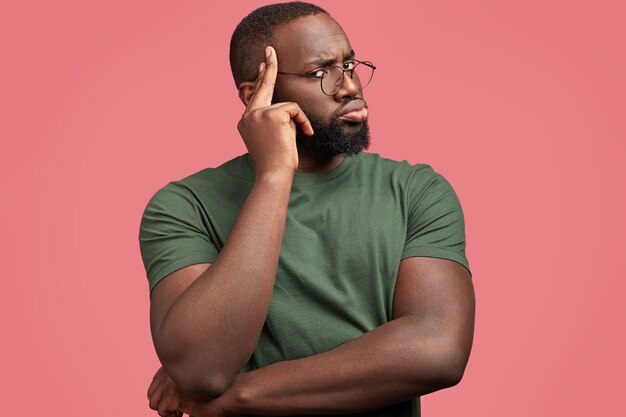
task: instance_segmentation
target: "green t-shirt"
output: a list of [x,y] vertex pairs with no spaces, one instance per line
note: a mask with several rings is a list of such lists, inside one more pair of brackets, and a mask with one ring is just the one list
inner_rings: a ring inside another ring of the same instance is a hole
[[[415,256],[445,258],[459,263],[469,270],[465,252],[465,233],[463,213],[456,194],[448,182],[428,165],[394,161],[364,152],[347,158],[333,170],[318,174],[295,173],[271,304],[255,351],[241,372],[246,372],[277,362],[311,356],[333,349],[391,320],[394,291],[400,260]],[[141,251],[151,290],[166,276],[179,269],[194,264],[215,262],[254,183],[255,170],[247,153],[216,168],[207,168],[181,180],[172,182],[160,189],[148,203],[141,222],[139,238]],[[419,398],[373,412],[351,415],[358,416],[420,416]]]

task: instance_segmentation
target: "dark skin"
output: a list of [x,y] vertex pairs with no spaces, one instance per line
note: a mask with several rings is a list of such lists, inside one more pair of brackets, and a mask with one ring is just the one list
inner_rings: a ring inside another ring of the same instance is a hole
[[[276,76],[279,56],[281,71],[303,73],[316,68],[305,63],[322,58],[333,58],[340,64],[351,51],[349,41],[337,23],[325,14],[295,20],[277,29],[275,46],[255,82],[242,84],[238,93],[247,107],[238,128],[255,164],[257,182],[243,207],[226,244],[215,263],[189,266],[171,274],[154,289],[151,300],[151,322],[156,348],[164,367],[157,372],[148,392],[151,408],[158,409],[161,416],[175,415],[183,411],[198,416],[221,416],[237,413],[262,414],[318,414],[358,412],[387,406],[457,384],[461,379],[469,357],[473,338],[475,305],[473,285],[467,270],[453,261],[422,257],[401,260],[393,301],[393,316],[391,321],[327,352],[296,360],[280,362],[243,374],[237,373],[254,350],[269,304],[294,172],[322,172],[339,165],[342,156],[322,160],[299,154],[295,145],[295,126],[311,134],[307,112],[329,122],[347,102],[360,98],[359,86],[345,76],[343,86],[335,96],[322,95],[318,82],[300,77]],[[270,103],[274,86],[289,103]],[[196,384],[188,375],[213,382],[208,385]],[[341,128],[348,131],[359,127],[346,122]]]
[[[279,70],[283,72],[306,74],[322,67],[319,63],[320,60],[328,61],[328,65],[340,65],[353,55],[350,43],[342,28],[329,16],[323,14],[310,17],[302,18],[281,26],[275,31],[273,47],[280,58]],[[305,114],[314,116],[330,124],[338,111],[349,102],[356,99],[363,99],[362,91],[359,90],[360,86],[348,76],[344,77],[342,88],[333,96],[326,96],[321,91],[318,79],[277,75],[275,82],[275,89],[284,100],[296,102]],[[317,173],[331,170],[342,162],[343,155],[317,159],[298,150],[299,164],[296,172],[310,172]],[[255,83],[250,82],[239,85],[239,96],[246,105],[254,93]],[[341,129],[347,133],[361,128],[360,124],[341,121]],[[305,47],[293,47],[298,45],[305,45]]]

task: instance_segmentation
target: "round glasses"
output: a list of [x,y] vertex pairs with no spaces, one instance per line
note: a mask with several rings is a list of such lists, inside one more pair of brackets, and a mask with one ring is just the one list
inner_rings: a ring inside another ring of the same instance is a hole
[[370,61],[362,61],[354,60],[344,63],[343,66],[331,66],[324,69],[320,69],[308,74],[298,74],[278,71],[278,74],[291,75],[312,78],[319,78],[322,92],[326,95],[330,96],[334,95],[341,89],[343,82],[345,72],[349,75],[351,79],[360,84],[359,90],[363,90],[371,81],[376,68]]

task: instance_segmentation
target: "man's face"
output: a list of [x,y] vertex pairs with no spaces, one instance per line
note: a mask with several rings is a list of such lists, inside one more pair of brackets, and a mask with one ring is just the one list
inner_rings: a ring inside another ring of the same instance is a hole
[[[320,79],[279,74],[276,81],[273,102],[297,102],[311,122],[315,133],[313,137],[307,137],[298,129],[296,138],[299,149],[313,156],[332,156],[342,154],[350,155],[358,153],[369,146],[369,131],[366,118],[360,121],[341,116],[349,108],[367,106],[363,99],[360,82],[346,74],[340,89],[332,96],[325,95],[320,89]],[[277,53],[279,71],[300,74],[308,74],[332,65],[340,66],[356,57],[342,28],[326,13],[297,19],[279,27],[274,34],[275,41],[273,45]]]

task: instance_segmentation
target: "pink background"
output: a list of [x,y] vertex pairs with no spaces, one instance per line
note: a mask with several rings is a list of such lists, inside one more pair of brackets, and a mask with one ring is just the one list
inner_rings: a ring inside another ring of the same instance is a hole
[[[359,57],[371,60],[380,68],[366,94],[371,109],[372,151],[396,159],[429,163],[453,184],[466,211],[468,254],[478,297],[474,349],[463,380],[458,386],[423,397],[424,416],[478,415],[483,416],[619,415],[622,406],[626,343],[624,328],[625,211],[626,11],[622,1],[386,1],[318,1],[344,26]],[[157,416],[147,405],[146,391],[158,364],[150,339],[148,285],[139,254],[137,238],[140,216],[150,196],[165,183],[246,152],[235,127],[243,108],[236,95],[227,60],[229,38],[239,19],[263,2],[139,1],[112,1],[4,2],[0,8],[0,138],[2,288],[0,292],[2,415],[40,416]]]

